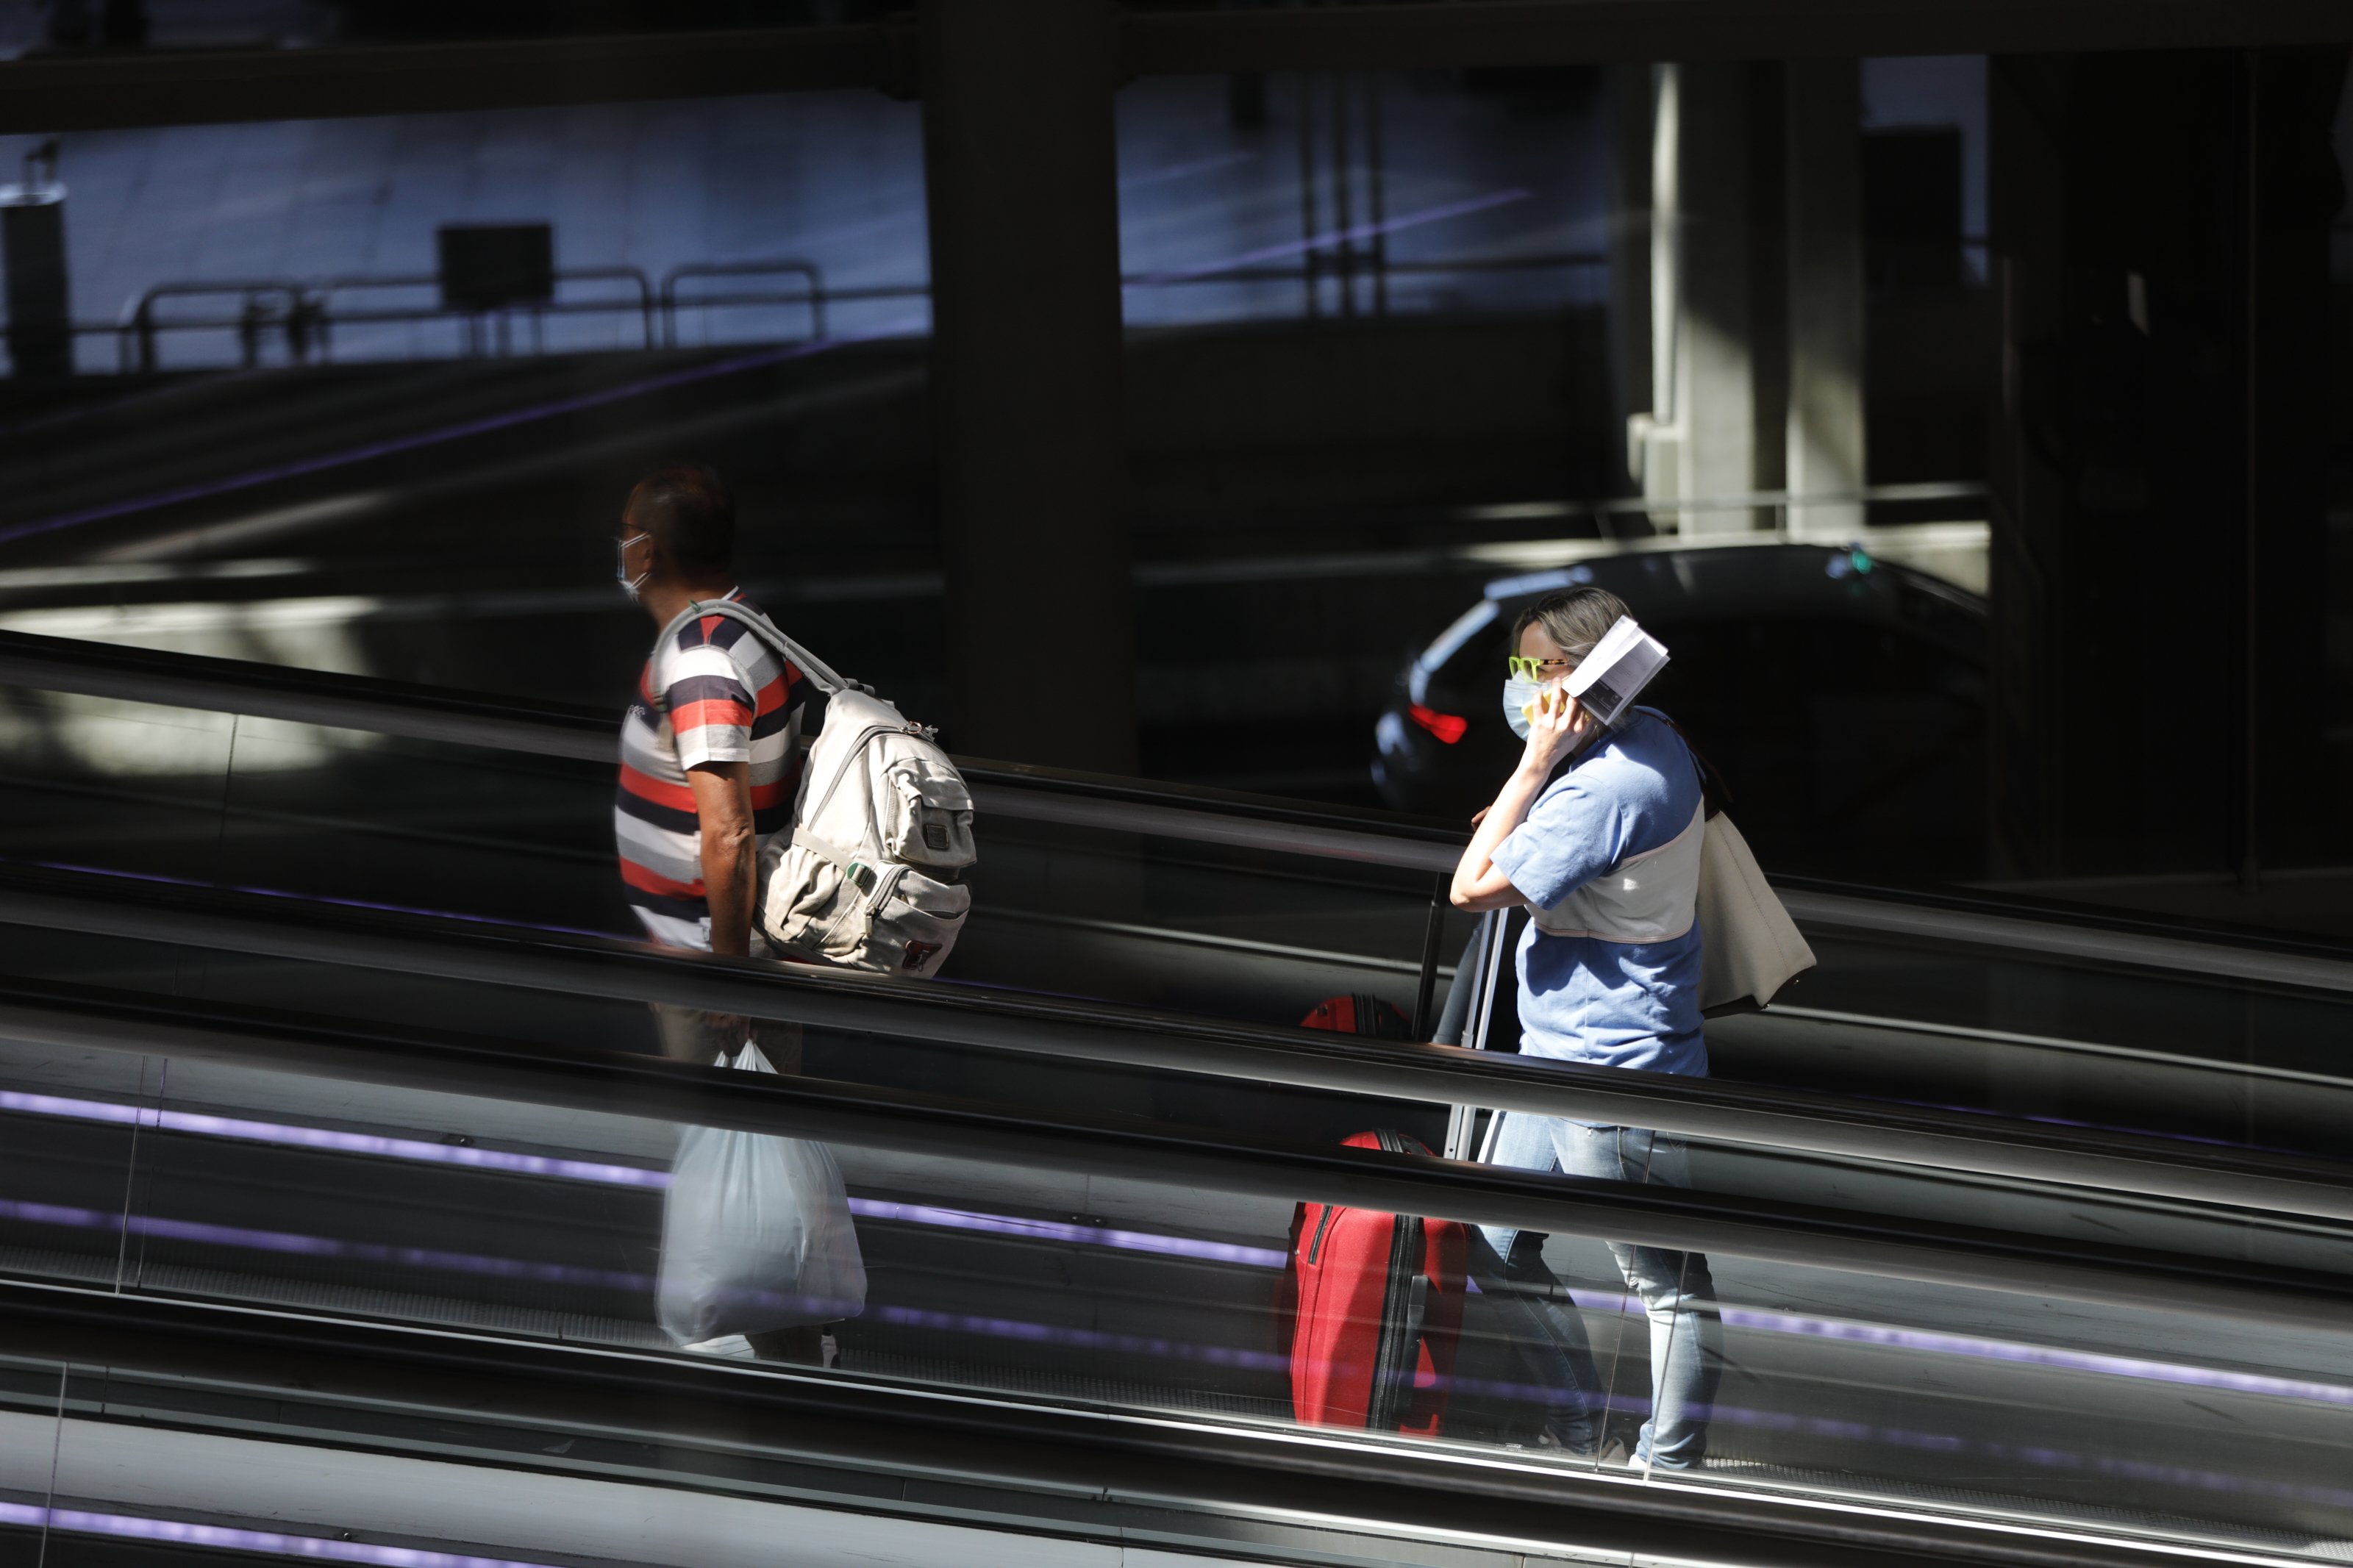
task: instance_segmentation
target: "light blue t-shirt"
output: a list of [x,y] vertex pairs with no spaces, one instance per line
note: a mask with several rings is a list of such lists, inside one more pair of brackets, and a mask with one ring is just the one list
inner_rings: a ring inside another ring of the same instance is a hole
[[[1704,1077],[1707,1061],[1700,1009],[1703,935],[1695,921],[1689,932],[1662,942],[1638,944],[1545,933],[1531,922],[1516,954],[1525,1055]],[[1696,768],[1683,740],[1651,710],[1641,709],[1549,785],[1493,855],[1493,863],[1529,900],[1548,910],[1594,878],[1614,871],[1627,858],[1663,847],[1689,827],[1703,795]]]

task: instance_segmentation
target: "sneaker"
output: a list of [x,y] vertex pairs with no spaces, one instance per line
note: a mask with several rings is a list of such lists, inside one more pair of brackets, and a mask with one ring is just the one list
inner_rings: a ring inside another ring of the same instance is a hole
[[1606,1440],[1594,1454],[1580,1457],[1590,1458],[1599,1468],[1623,1468],[1634,1467],[1638,1462],[1622,1440],[1612,1437]]
[[683,1344],[681,1348],[688,1352],[733,1359],[754,1359],[755,1353],[748,1339],[744,1334],[731,1334]]
[[1538,1450],[1558,1454],[1574,1460],[1590,1463],[1601,1468],[1626,1468],[1634,1463],[1626,1445],[1615,1436],[1605,1439],[1597,1449],[1577,1449],[1570,1447],[1547,1427],[1538,1432],[1534,1445]]

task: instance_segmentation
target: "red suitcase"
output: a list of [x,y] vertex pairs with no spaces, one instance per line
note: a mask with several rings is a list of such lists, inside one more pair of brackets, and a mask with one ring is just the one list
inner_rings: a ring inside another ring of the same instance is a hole
[[1318,1004],[1301,1022],[1303,1027],[1402,1041],[1410,1034],[1410,1021],[1400,1009],[1373,994],[1359,994],[1330,997]]
[[[1301,1423],[1436,1436],[1440,1430],[1461,1331],[1468,1241],[1461,1223],[1307,1203],[1294,1215],[1286,1282],[1291,1324],[1291,1376],[1295,1416]],[[1344,1141],[1350,1146],[1428,1153],[1419,1142],[1400,1132],[1361,1132]]]

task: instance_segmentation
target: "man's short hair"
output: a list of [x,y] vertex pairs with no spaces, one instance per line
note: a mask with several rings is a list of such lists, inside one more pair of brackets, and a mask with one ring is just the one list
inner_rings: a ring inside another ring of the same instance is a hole
[[702,465],[670,463],[657,467],[643,477],[631,490],[623,514],[629,523],[657,540],[669,558],[679,567],[691,572],[723,571],[732,565],[735,511],[732,494],[714,469]]
[[1513,628],[1511,652],[1518,653],[1521,636],[1530,625],[1539,625],[1573,665],[1582,662],[1618,618],[1630,614],[1623,601],[1605,589],[1589,585],[1555,591],[1522,609]]

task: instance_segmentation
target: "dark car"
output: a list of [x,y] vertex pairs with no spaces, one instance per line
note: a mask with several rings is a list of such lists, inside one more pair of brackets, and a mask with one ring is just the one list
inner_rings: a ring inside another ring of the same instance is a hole
[[1558,587],[1591,583],[1614,592],[1670,650],[1671,661],[1642,699],[1674,718],[1730,783],[1740,826],[1769,868],[1883,881],[1960,879],[1983,873],[1987,611],[1983,599],[1933,576],[1874,558],[1859,548],[1764,544],[1649,549],[1497,581],[1408,666],[1377,724],[1374,782],[1396,809],[1461,819],[1489,803],[1520,754],[1501,707],[1509,629],[1521,608]]

